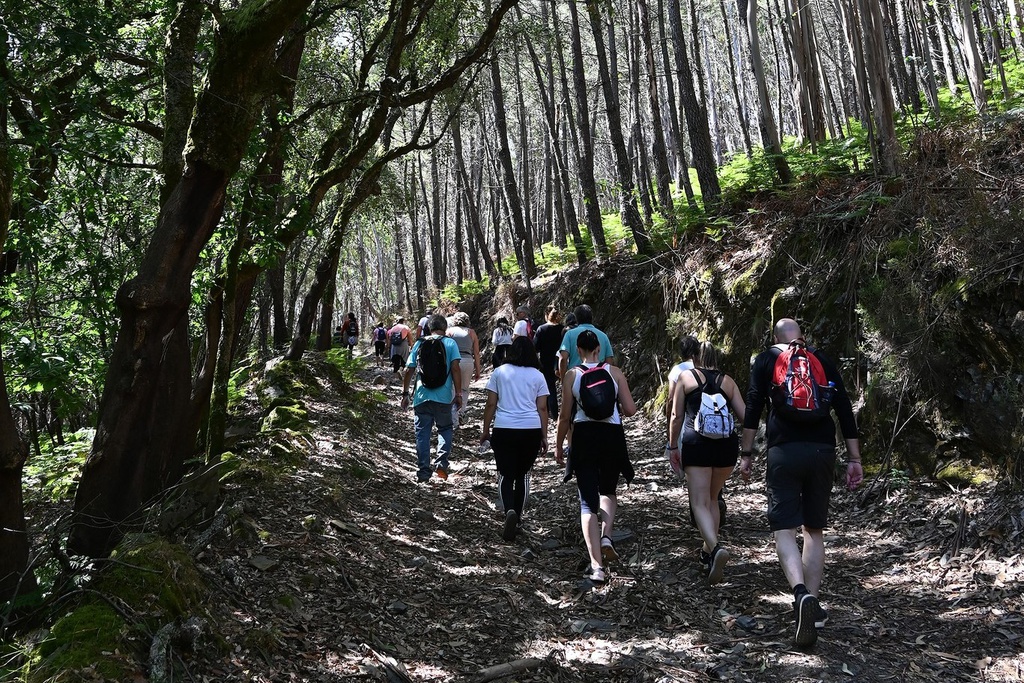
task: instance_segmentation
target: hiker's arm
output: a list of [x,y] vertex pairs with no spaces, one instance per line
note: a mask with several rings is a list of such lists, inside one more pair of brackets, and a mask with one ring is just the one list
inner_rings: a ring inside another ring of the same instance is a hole
[[558,357],[557,376],[561,379],[563,379],[568,369],[568,352],[560,349],[558,353],[559,359]]
[[621,417],[629,417],[633,415],[637,412],[637,408],[631,394],[626,377],[617,367],[612,366],[611,372],[616,375],[616,382],[618,385],[618,400]]
[[668,437],[666,447],[668,450],[672,446],[678,448],[685,412],[685,388],[683,378],[680,378],[675,385],[671,399],[671,403],[668,407],[669,414],[668,429]]
[[863,480],[863,470],[861,460],[861,456],[858,439],[846,439],[846,444],[848,452],[848,457],[846,479],[848,490],[854,490]]
[[541,442],[539,452],[542,454],[547,452],[548,434],[548,427],[549,419],[547,402],[548,396],[545,394],[536,398],[536,404],[541,423]]
[[462,402],[461,385],[462,387],[461,372],[461,364],[459,358],[451,362],[451,371],[453,382],[454,403],[457,407],[461,407]]
[[407,366],[403,375],[403,386],[401,404],[403,409],[407,407],[409,403],[409,391],[410,381],[412,380],[415,370],[414,366]]
[[728,393],[731,408],[736,416],[739,424],[743,423],[745,415],[745,400],[740,391],[738,386],[732,378],[726,375],[723,381],[723,387]]
[[472,350],[474,358],[474,379],[479,381],[481,374],[480,345],[478,334],[472,329],[470,332],[473,345]]
[[563,442],[568,434],[572,418],[572,412],[573,400],[572,387],[574,376],[567,372],[562,382],[562,409],[559,414],[556,436],[555,447],[555,457],[559,465],[564,464]]
[[486,398],[486,402],[483,415],[483,419],[480,443],[490,440],[490,435],[491,425],[496,411],[497,397],[496,393],[489,389],[485,390]]

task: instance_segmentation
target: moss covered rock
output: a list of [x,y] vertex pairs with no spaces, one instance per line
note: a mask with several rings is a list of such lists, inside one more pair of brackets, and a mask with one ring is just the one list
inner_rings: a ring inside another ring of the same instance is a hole
[[279,405],[271,410],[262,421],[261,432],[269,432],[277,430],[288,429],[295,431],[303,431],[309,428],[308,412],[300,406]]

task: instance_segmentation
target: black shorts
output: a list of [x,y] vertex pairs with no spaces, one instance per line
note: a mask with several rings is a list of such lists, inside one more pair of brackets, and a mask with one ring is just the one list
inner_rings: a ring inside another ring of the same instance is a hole
[[680,459],[683,467],[698,467],[717,468],[734,467],[738,458],[739,450],[738,436],[733,435],[725,439],[714,440],[705,438],[695,434],[687,434],[680,446]]
[[824,529],[827,523],[829,502],[835,474],[836,451],[833,445],[803,442],[788,442],[769,448],[767,459],[768,517],[771,530],[793,529],[802,526],[812,529]]
[[375,353],[377,357],[385,357],[386,341],[375,341],[374,343]]
[[572,441],[572,463],[578,486],[582,512],[596,513],[599,509],[599,496],[614,496],[624,461],[628,458],[627,447],[623,425],[589,421],[574,422]]

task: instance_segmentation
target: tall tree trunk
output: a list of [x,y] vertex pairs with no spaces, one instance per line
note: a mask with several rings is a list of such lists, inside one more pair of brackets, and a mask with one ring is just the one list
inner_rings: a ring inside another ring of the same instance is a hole
[[[452,126],[452,134],[454,146],[456,170],[459,175],[463,189],[463,198],[466,208],[466,215],[471,237],[470,244],[478,249],[485,265],[485,272],[493,278],[496,273],[494,263],[487,249],[487,244],[480,225],[480,207],[473,197],[473,185],[466,169],[461,134],[461,118],[456,118]],[[476,279],[479,280],[481,276],[475,254],[472,261]]]
[[601,17],[597,0],[587,0],[586,6],[594,39],[600,77],[606,108],[606,114],[615,160],[619,184],[620,213],[623,224],[631,230],[639,254],[648,254],[651,250],[650,240],[636,204],[635,189],[631,165],[622,131],[621,112],[617,91],[609,69],[608,56],[604,42]]
[[871,0],[856,0],[859,2],[863,27],[865,65],[868,76],[867,81],[871,90],[873,118],[878,140],[878,164],[883,172],[890,175],[898,174],[900,157],[898,142],[895,131],[895,107],[892,97],[892,90],[888,76],[888,59],[880,9],[876,3]]
[[752,68],[759,99],[759,125],[762,140],[782,184],[787,186],[792,180],[791,172],[782,150],[779,132],[775,124],[760,47],[757,19],[757,0],[740,0],[740,16],[744,18],[745,27],[748,36]]
[[203,0],[182,0],[176,15],[168,27],[167,50],[164,59],[163,82],[164,86],[165,120],[160,167],[163,178],[161,186],[160,202],[162,206],[168,201],[184,170],[184,160],[182,155],[187,139],[189,125],[196,100],[194,80],[196,47],[204,11]]
[[[571,46],[573,58],[573,74],[576,103],[577,126],[579,147],[577,153],[579,172],[587,226],[590,231],[597,261],[606,260],[609,254],[604,232],[595,177],[593,132],[591,125],[587,98],[588,94],[585,73],[578,13],[575,0],[568,0],[567,4],[571,21]],[[559,49],[559,56],[562,73],[563,87],[568,94],[564,62]],[[560,35],[556,30],[556,41]]]
[[[0,353],[0,605],[16,596],[34,590],[37,585],[29,564],[29,542],[23,502],[22,480],[24,464],[28,456],[28,445],[19,432],[14,419],[7,388],[2,355]],[[8,80],[0,77],[0,252],[6,242],[12,213],[13,201],[14,169],[10,155],[10,141],[8,133],[8,104],[11,94],[8,90]],[[0,23],[0,73],[7,74],[8,34]]]
[[651,32],[651,24],[647,0],[638,0],[637,5],[640,37],[643,45],[647,76],[647,91],[652,120],[652,154],[655,172],[655,184],[660,212],[672,234],[674,241],[677,222],[670,187],[671,173],[669,169],[663,122],[661,114],[662,108],[657,73],[657,64],[653,48]]
[[825,140],[825,131],[820,79],[817,70],[817,61],[813,52],[815,44],[814,37],[814,26],[810,3],[793,0],[786,0],[793,72],[794,99],[798,107],[801,137],[811,145],[812,152],[816,151],[816,144]]
[[685,115],[688,130],[692,156],[702,193],[703,203],[706,209],[715,206],[718,202],[721,192],[717,176],[717,169],[714,161],[707,109],[694,87],[694,78],[686,51],[686,45],[682,25],[680,4],[679,0],[669,0],[668,5],[669,22],[674,49],[680,97]]
[[[540,94],[553,155],[555,179],[558,190],[555,201],[571,235],[579,264],[582,265],[586,259],[586,255],[571,192],[571,187],[567,161],[563,152],[554,102],[550,96],[553,92],[553,83],[551,88],[546,88],[537,55],[531,40],[526,35],[526,43],[532,62]],[[553,72],[549,59],[549,77],[553,79]],[[571,112],[567,116],[571,120]]]
[[731,26],[731,21],[726,9],[725,0],[720,0],[719,4],[725,29],[731,89],[743,140],[745,155],[751,159],[753,155],[753,147],[749,131],[749,123],[745,106],[741,98],[738,75],[734,53],[735,43]]
[[689,174],[687,158],[675,93],[674,80],[671,75],[672,69],[668,48],[669,42],[665,25],[664,0],[658,0],[658,10],[659,41],[661,48],[661,54],[669,112],[671,136],[675,151],[676,177],[677,186],[681,186],[684,190],[688,205],[692,208],[696,208],[695,196]]
[[506,114],[506,108],[500,70],[500,62],[497,53],[493,53],[491,63],[492,92],[494,107],[494,120],[498,146],[497,156],[499,161],[503,187],[510,218],[515,252],[520,261],[519,265],[522,271],[528,278],[533,279],[537,274],[532,236],[528,230],[524,215],[524,210],[517,180],[512,162]]
[[214,40],[214,49],[205,88],[196,105],[186,157],[185,173],[162,208],[153,237],[141,261],[137,275],[123,285],[115,298],[121,321],[99,409],[97,434],[78,487],[68,548],[72,552],[96,557],[107,555],[139,511],[181,475],[184,458],[194,449],[196,433],[188,428],[191,386],[187,312],[191,301],[191,277],[201,253],[222,215],[227,184],[237,170],[260,111],[264,73],[271,69],[275,44],[311,0],[273,0],[243,4],[241,9],[224,13]]
[[957,16],[961,33],[962,47],[967,63],[967,76],[976,110],[980,115],[987,109],[987,95],[985,87],[985,77],[984,64],[979,48],[978,37],[974,29],[975,25],[973,20],[971,0],[956,0]]
[[[652,175],[647,143],[643,130],[643,110],[640,99],[640,42],[636,8],[630,3],[628,15],[629,19],[626,44],[626,50],[628,66],[631,118],[630,146],[634,151],[630,151],[629,156],[636,159],[635,171],[643,215],[645,233],[649,235],[652,219],[654,205],[658,203],[658,199],[651,196],[651,183]],[[609,35],[614,37],[614,24],[609,22]]]
[[[326,352],[332,348],[332,344],[335,315],[335,305],[337,297],[337,286],[340,257],[338,262],[334,264],[334,271],[328,275],[327,283],[320,304],[315,347],[317,351]],[[353,305],[350,310],[356,311],[358,316],[359,307]]]

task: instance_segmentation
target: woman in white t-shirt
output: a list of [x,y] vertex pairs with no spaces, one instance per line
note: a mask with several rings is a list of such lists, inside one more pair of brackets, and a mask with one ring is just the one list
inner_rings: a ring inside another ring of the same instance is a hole
[[532,342],[526,337],[518,337],[509,346],[504,363],[494,370],[485,387],[487,401],[484,412],[480,444],[489,441],[494,452],[498,475],[499,496],[505,512],[503,538],[509,542],[515,538],[529,494],[530,472],[538,455],[546,451],[548,422],[547,397],[549,393],[546,380],[540,370],[536,352]]
[[494,368],[499,367],[505,360],[513,340],[513,330],[510,326],[508,321],[504,316],[497,319],[495,328],[492,335],[492,342],[493,346],[492,357],[492,364]]

